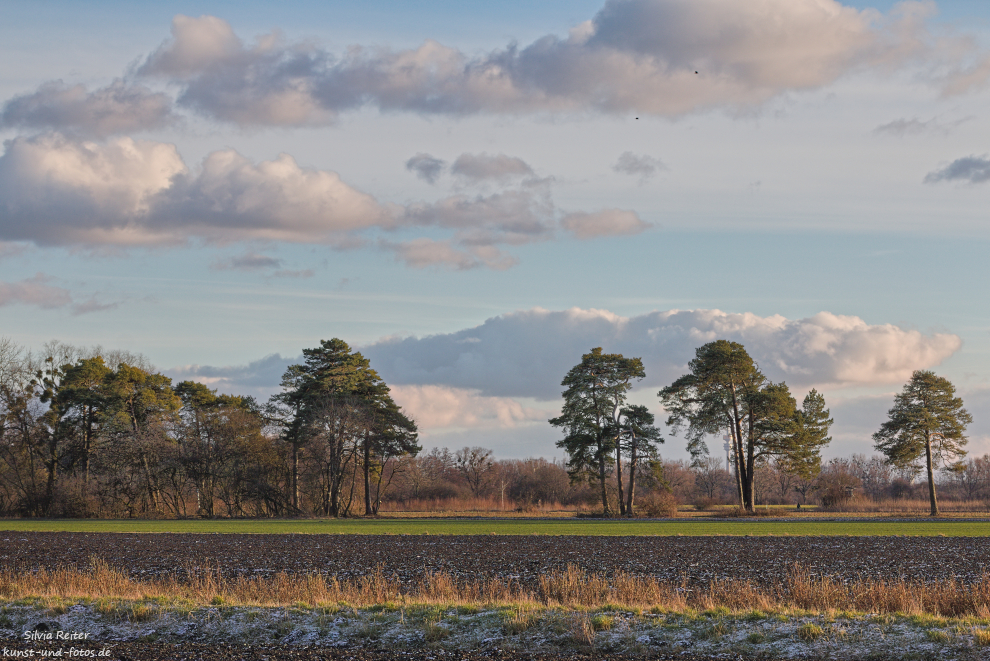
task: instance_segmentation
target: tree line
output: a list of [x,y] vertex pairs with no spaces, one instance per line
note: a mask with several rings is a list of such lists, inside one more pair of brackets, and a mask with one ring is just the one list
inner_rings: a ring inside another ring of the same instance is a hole
[[[686,373],[657,394],[668,416],[666,423],[674,433],[684,431],[695,466],[702,466],[709,453],[707,439],[723,436],[728,439],[728,458],[739,508],[751,512],[755,509],[754,489],[758,469],[772,464],[776,473],[811,484],[821,472],[821,450],[832,440],[828,433],[833,422],[823,395],[812,388],[799,407],[786,382],[773,383],[739,343],[720,339],[698,347]],[[568,453],[571,478],[598,484],[604,516],[613,514],[606,486],[614,473],[620,515],[634,516],[635,479],[643,460],[655,463],[659,444],[665,442],[645,406],[625,406],[633,381],[646,378],[642,361],[594,348],[562,380],[563,413],[548,422],[564,431],[564,437],[556,444]],[[919,369],[896,397],[888,419],[873,436],[875,449],[882,453],[888,464],[907,471],[923,461],[926,471],[931,516],[939,515],[935,474],[939,467],[958,473],[964,470],[965,427],[973,420],[949,380]],[[624,494],[622,459],[627,462]]]
[[304,363],[288,367],[282,379],[282,391],[263,404],[250,397],[222,394],[192,380],[178,383],[155,371],[143,356],[99,349],[85,350],[55,342],[47,344],[40,353],[29,353],[6,339],[0,340],[0,513],[39,516],[275,516],[309,513],[331,516],[376,512],[404,458],[419,453],[417,427],[392,400],[388,388],[363,356],[338,339],[323,341],[318,348],[304,350]]
[[[470,498],[498,500],[500,507],[600,504],[604,515],[634,516],[641,494],[677,493],[683,499],[733,500],[749,511],[776,492],[827,501],[867,487],[869,479],[853,480],[833,461],[823,467],[820,452],[828,442],[832,422],[823,394],[810,390],[799,407],[786,384],[770,382],[740,344],[721,340],[699,347],[687,373],[657,393],[672,431],[684,434],[693,459],[689,466],[663,461],[658,450],[665,440],[647,407],[626,402],[633,383],[646,377],[642,360],[592,349],[564,378],[562,414],[548,422],[562,430],[566,464],[542,460],[496,461],[490,450],[477,447],[421,453],[416,424],[393,400],[387,385],[361,354],[337,338],[303,351],[303,363],[287,367],[278,393],[265,402],[218,392],[199,382],[173,383],[140,355],[50,343],[33,353],[0,338],[0,516],[207,516],[376,515],[383,505]],[[924,463],[932,515],[939,513],[935,485],[976,494],[990,472],[984,460],[964,462],[965,427],[971,420],[948,380],[920,370],[897,396],[889,418],[873,439],[887,469],[906,475]],[[709,456],[709,439],[729,438],[728,466]],[[940,465],[952,479],[935,479]]]

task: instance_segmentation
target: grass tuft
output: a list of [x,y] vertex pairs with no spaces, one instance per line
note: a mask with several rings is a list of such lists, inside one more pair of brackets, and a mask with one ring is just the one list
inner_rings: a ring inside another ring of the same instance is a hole
[[480,578],[463,579],[447,573],[428,573],[416,585],[403,587],[398,580],[379,569],[364,577],[341,579],[314,574],[277,574],[265,577],[224,576],[215,568],[188,568],[184,579],[173,576],[139,581],[94,559],[89,569],[63,568],[30,572],[0,568],[0,598],[12,602],[37,603],[58,613],[70,603],[91,602],[97,612],[127,618],[146,617],[135,613],[136,603],[152,614],[167,608],[193,609],[197,607],[286,606],[302,610],[315,608],[335,612],[347,608],[391,612],[399,609],[418,620],[479,613],[481,607],[510,608],[508,629],[524,631],[532,610],[547,607],[598,611],[593,629],[607,630],[615,612],[677,613],[689,618],[720,618],[734,613],[749,621],[782,613],[826,613],[833,620],[840,613],[874,613],[879,618],[897,614],[909,617],[914,625],[927,629],[944,627],[947,617],[990,618],[990,574],[970,584],[951,580],[934,583],[869,579],[847,582],[794,569],[782,584],[763,586],[740,580],[714,580],[705,585],[665,583],[647,575],[589,573],[573,565],[540,576],[535,586],[524,586],[514,579]]

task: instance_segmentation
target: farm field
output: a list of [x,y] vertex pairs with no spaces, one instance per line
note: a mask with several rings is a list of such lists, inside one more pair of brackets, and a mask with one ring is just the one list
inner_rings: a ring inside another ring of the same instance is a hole
[[379,519],[181,520],[0,519],[0,531],[75,532],[230,534],[347,534],[370,535],[494,535],[685,536],[917,536],[990,537],[990,519],[913,519],[842,517],[838,518],[786,518],[731,520],[693,519],[661,520],[529,519],[469,518]]
[[706,585],[714,580],[744,580],[760,585],[782,584],[796,566],[812,575],[847,580],[869,579],[976,583],[990,570],[990,537],[935,536],[629,536],[583,535],[328,535],[125,533],[18,532],[0,534],[0,566],[33,571],[71,565],[87,567],[97,558],[135,578],[185,574],[187,567],[211,567],[228,576],[270,576],[283,571],[292,574],[315,573],[347,579],[379,573],[402,585],[412,588],[430,574],[443,573],[457,580],[485,578],[516,581],[523,585],[535,585],[541,576],[573,566],[590,574],[647,576],[666,582]]
[[0,607],[0,638],[12,640],[25,629],[93,631],[117,659],[367,658],[376,659],[373,650],[390,650],[383,658],[605,658],[872,658],[978,659],[990,644],[990,617],[986,616],[990,538],[966,536],[805,536],[415,535],[114,533],[9,531],[0,534],[0,584],[8,598]]

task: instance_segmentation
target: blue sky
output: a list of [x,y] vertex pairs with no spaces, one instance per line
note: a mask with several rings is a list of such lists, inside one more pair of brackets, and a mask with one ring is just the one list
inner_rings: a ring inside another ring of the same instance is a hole
[[[990,315],[985,306],[990,135],[986,113],[990,75],[990,10],[983,2],[840,3],[829,0],[773,0],[759,4],[722,0],[549,1],[545,2],[321,3],[0,3],[0,138],[0,334],[33,348],[50,339],[139,351],[175,378],[199,378],[224,391],[273,393],[283,367],[323,338],[338,337],[365,351],[421,426],[425,445],[487,445],[504,457],[559,454],[546,418],[555,414],[560,378],[592,346],[643,356],[649,376],[633,396],[659,413],[655,390],[679,375],[696,346],[716,336],[742,341],[773,379],[785,379],[799,398],[812,386],[824,391],[837,421],[831,455],[871,451],[869,438],[912,369],[933,369],[955,381],[974,416],[972,451],[990,452],[990,426],[982,414],[990,399]],[[672,438],[666,454],[683,457],[683,440]]]

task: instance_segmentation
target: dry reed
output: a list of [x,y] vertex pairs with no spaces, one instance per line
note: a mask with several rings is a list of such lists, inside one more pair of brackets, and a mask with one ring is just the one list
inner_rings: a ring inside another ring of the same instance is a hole
[[474,512],[483,512],[487,513],[520,511],[533,512],[566,511],[577,511],[583,508],[576,506],[564,506],[557,502],[537,503],[531,504],[519,503],[512,499],[507,498],[503,500],[497,497],[450,497],[452,498],[408,499],[400,501],[391,501],[383,503],[380,510],[380,514],[425,512],[432,513]]
[[610,605],[633,608],[651,608],[672,612],[693,610],[776,611],[792,609],[815,612],[845,611],[962,617],[967,616],[990,617],[990,574],[973,583],[863,580],[845,582],[831,577],[816,577],[795,568],[783,583],[765,587],[741,580],[715,580],[704,586],[661,582],[651,577],[619,573],[609,576],[586,572],[574,566],[541,575],[536,586],[527,587],[512,579],[489,578],[460,580],[448,573],[428,573],[415,585],[404,589],[397,579],[378,570],[362,577],[342,580],[317,574],[276,574],[268,577],[224,576],[218,568],[188,570],[185,578],[169,577],[138,581],[94,558],[88,571],[65,567],[53,570],[19,571],[8,568],[0,570],[0,598],[7,600],[35,598],[46,600],[161,600],[195,605],[270,606],[346,604],[358,608],[384,604],[523,605],[586,609]]
[[[821,507],[816,511],[823,512],[834,512],[892,514],[910,514],[922,516],[927,516],[930,511],[930,501],[919,499],[891,499],[873,500],[868,498],[858,497],[845,500],[841,500],[827,507]],[[940,513],[973,513],[982,516],[990,509],[990,502],[983,500],[939,500]]]

